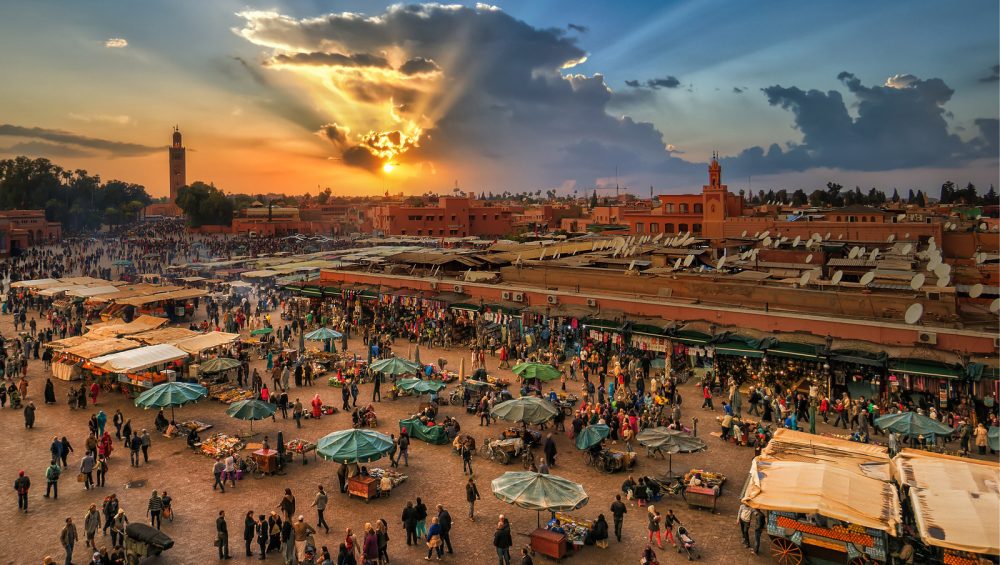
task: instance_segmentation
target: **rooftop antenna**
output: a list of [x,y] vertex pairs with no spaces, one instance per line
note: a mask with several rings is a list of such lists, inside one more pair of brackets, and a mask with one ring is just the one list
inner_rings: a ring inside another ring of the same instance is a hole
[[620,196],[619,193],[619,188],[618,169],[618,165],[616,164],[615,168],[616,192],[616,199]]

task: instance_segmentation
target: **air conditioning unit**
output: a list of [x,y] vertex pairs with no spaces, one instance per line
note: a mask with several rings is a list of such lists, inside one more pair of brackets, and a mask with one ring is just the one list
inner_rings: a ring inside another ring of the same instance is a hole
[[453,286],[453,291],[456,293],[463,293],[463,286],[457,284]]
[[519,292],[515,292],[514,294],[513,292],[512,300],[516,302],[524,302],[525,297],[523,293]]
[[548,295],[546,298],[548,304],[553,305],[558,304],[558,297],[555,295]]
[[502,291],[501,296],[502,300],[511,300],[512,298],[512,293],[509,291]]
[[922,344],[935,345],[937,344],[937,334],[933,332],[918,332],[918,342]]
[[597,307],[598,303],[596,299],[592,298],[588,298],[587,301],[587,306],[590,307]]

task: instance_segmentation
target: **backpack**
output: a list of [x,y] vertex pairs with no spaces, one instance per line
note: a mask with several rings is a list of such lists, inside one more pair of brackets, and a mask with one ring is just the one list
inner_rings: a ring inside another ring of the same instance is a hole
[[60,466],[52,465],[47,469],[46,474],[47,479],[51,481],[55,481],[59,479],[61,472]]

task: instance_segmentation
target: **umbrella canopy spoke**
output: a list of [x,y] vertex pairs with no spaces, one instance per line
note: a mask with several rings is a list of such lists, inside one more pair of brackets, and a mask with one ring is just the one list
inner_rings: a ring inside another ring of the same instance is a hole
[[413,391],[421,394],[439,391],[447,386],[443,382],[434,380],[426,380],[413,378],[397,380],[396,387],[402,390]]
[[412,361],[406,359],[395,357],[381,360],[372,363],[371,368],[372,371],[393,375],[412,374],[421,369],[420,365]]
[[948,436],[955,432],[952,428],[933,419],[914,412],[904,412],[882,416],[873,423],[881,429],[898,433],[906,436],[915,437],[920,435],[932,437],[936,435]]
[[256,399],[249,399],[235,402],[226,410],[226,414],[231,417],[242,420],[261,420],[272,416],[276,411],[276,405]]
[[230,358],[213,358],[206,361],[199,366],[199,371],[202,373],[215,373],[222,372],[236,368],[241,365],[240,361]]

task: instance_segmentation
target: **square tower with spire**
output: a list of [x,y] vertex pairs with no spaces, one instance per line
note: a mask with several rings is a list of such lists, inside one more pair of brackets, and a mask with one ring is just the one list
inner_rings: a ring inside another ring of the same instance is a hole
[[174,205],[179,194],[180,188],[186,185],[186,160],[185,149],[182,144],[182,136],[177,126],[175,126],[172,138],[172,143],[168,150],[169,152],[169,190],[170,204]]

